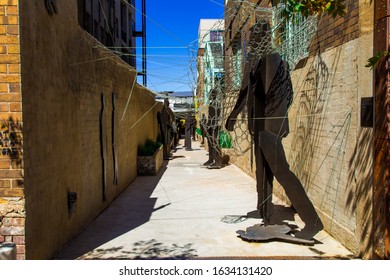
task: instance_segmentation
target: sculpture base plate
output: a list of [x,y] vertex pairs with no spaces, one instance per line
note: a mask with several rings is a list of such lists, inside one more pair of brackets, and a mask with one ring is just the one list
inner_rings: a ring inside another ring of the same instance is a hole
[[236,233],[244,240],[251,242],[262,242],[276,240],[298,244],[307,245],[311,246],[315,244],[315,240],[313,239],[309,240],[295,237],[289,234],[291,232],[291,228],[286,225],[272,225],[256,224],[250,227],[245,230],[238,230]]

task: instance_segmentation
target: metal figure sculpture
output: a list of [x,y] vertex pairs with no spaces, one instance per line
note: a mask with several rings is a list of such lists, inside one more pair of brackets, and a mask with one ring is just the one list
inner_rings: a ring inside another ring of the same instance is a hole
[[208,126],[207,137],[209,149],[209,160],[204,163],[205,167],[206,165],[208,169],[220,169],[222,166],[222,153],[220,149],[219,142],[219,138],[220,126],[219,122],[221,113],[221,110],[219,104],[217,104],[219,101],[217,97],[218,91],[214,88],[210,93],[209,97],[210,101],[208,113]]
[[169,160],[172,159],[171,152],[172,139],[171,136],[172,124],[175,120],[175,116],[173,112],[169,106],[169,102],[168,98],[164,98],[164,105],[159,115],[158,116],[159,118],[161,134],[163,142],[163,156],[165,160]]
[[184,145],[186,150],[192,150],[191,132],[193,124],[193,122],[191,112],[188,112],[186,116],[185,131],[185,143]]
[[[272,193],[274,176],[282,186],[296,211],[305,224],[303,229],[295,234],[296,238],[311,240],[316,233],[323,229],[323,225],[305,191],[300,181],[290,169],[281,140],[289,134],[289,126],[287,116],[287,111],[292,101],[293,90],[288,65],[278,53],[271,53],[263,56],[256,62],[255,56],[248,60],[245,66],[245,71],[237,102],[226,123],[226,129],[232,131],[238,114],[247,106],[248,120],[248,125],[250,132],[253,137],[255,146],[257,191],[258,196],[257,209],[258,213],[264,220],[264,224],[268,225],[273,214]],[[259,39],[251,36],[250,40],[255,41]],[[268,28],[266,24],[260,28]]]
[[201,141],[200,145],[203,146],[204,146],[205,142],[205,138],[206,130],[204,126],[205,122],[206,124],[206,119],[205,114],[202,114],[202,117],[200,123],[199,123],[201,135]]

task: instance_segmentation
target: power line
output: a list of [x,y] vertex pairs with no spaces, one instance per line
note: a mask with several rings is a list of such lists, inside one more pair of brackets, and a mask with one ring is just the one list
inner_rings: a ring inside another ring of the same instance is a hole
[[[106,46],[104,47],[115,49],[140,49],[144,48],[149,49],[188,49],[188,47],[184,46],[151,46],[143,47],[134,46],[136,47],[126,46]],[[96,47],[103,47],[100,45],[96,45]]]
[[225,7],[225,5],[223,4],[221,4],[215,1],[212,0],[208,0],[211,2],[220,6]]

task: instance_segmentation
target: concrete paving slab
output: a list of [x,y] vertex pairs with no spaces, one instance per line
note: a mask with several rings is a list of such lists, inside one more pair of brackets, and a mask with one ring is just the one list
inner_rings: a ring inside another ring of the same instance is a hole
[[[343,259],[354,258],[353,254],[323,230],[315,236],[316,245],[310,246],[277,241],[259,242],[247,242],[238,237],[237,230],[244,230],[248,227],[261,223],[261,219],[247,218],[246,213],[255,209],[256,197],[255,180],[232,164],[220,169],[209,170],[201,164],[208,159],[207,152],[195,140],[192,144],[193,150],[188,152],[179,144],[173,160],[167,161],[158,175],[138,177],[112,204],[109,208],[105,211],[78,236],[63,249],[56,259],[216,259],[251,259],[255,258],[268,259],[311,259]],[[275,215],[282,221],[291,225],[303,226],[298,216],[289,208],[276,201],[277,205]]]

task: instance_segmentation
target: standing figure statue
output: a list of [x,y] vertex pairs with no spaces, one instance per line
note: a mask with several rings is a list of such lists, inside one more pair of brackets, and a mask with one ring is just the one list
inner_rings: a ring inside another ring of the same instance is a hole
[[172,159],[171,151],[172,139],[171,135],[172,127],[173,122],[175,122],[175,116],[173,112],[169,106],[169,102],[168,98],[164,98],[164,105],[161,111],[158,116],[159,116],[160,129],[163,143],[163,156],[165,160],[169,160]]
[[185,143],[184,145],[186,150],[192,150],[192,145],[191,138],[192,130],[191,130],[193,125],[191,112],[188,112],[186,116],[185,131]]
[[178,129],[179,131],[178,125],[176,117],[172,123],[172,135],[171,133],[173,140],[172,139],[173,145],[174,150],[178,144],[179,140],[179,133]]
[[219,145],[220,121],[221,110],[217,94],[219,92],[214,88],[210,93],[209,97],[210,101],[208,112],[208,122],[207,126],[208,126],[207,136],[209,152],[209,160],[204,163],[208,169],[220,169],[222,166],[222,152]]
[[[226,129],[232,131],[237,117],[246,105],[248,114],[248,125],[250,132],[253,137],[255,146],[257,193],[258,195],[257,212],[263,220],[265,224],[269,223],[273,212],[272,196],[273,184],[274,176],[284,189],[290,201],[305,225],[303,229],[295,234],[296,237],[311,240],[316,233],[323,229],[323,225],[313,205],[309,199],[300,181],[290,169],[281,140],[289,134],[288,109],[293,99],[293,90],[287,62],[283,61],[280,55],[275,52],[262,56],[257,63],[254,55],[250,56],[245,66],[244,75],[237,102],[226,123]],[[258,42],[259,38],[254,38],[251,33],[250,41]],[[260,28],[269,28],[267,24]]]
[[201,135],[201,141],[200,145],[203,146],[204,146],[205,142],[205,138],[206,130],[204,126],[206,122],[206,119],[205,114],[202,114],[202,117],[200,123],[199,123]]

